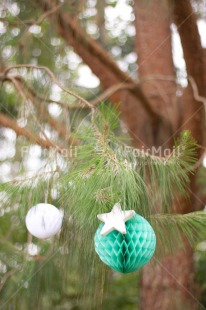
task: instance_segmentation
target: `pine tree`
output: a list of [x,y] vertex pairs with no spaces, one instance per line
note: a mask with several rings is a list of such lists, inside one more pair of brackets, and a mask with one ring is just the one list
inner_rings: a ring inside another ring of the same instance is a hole
[[[97,308],[97,301],[107,309],[124,309],[131,304],[135,310],[138,304],[141,309],[194,309],[199,306],[194,286],[192,248],[196,241],[205,239],[204,230],[205,213],[191,211],[204,209],[204,201],[196,184],[196,169],[202,164],[205,123],[204,113],[205,97],[205,51],[201,43],[196,20],[204,14],[204,1],[128,1],[126,7],[132,10],[130,21],[123,27],[118,15],[120,33],[114,35],[116,27],[108,28],[108,19],[104,14],[104,9],[113,9],[120,1],[56,1],[51,0],[21,1],[3,1],[0,10],[0,33],[1,37],[0,74],[1,85],[0,100],[0,136],[7,160],[2,165],[2,171],[11,169],[9,181],[1,174],[1,186],[0,247],[1,299],[2,307],[27,309],[32,308],[49,309],[58,308]],[[102,264],[94,251],[93,240],[95,232],[100,223],[96,217],[98,213],[109,212],[118,201],[124,210],[133,209],[148,220],[154,229],[157,237],[157,248],[153,261],[134,275],[119,277]],[[25,228],[25,216],[29,208],[40,202],[48,202],[64,210],[64,226],[59,237],[46,241],[40,241],[30,236]],[[184,54],[188,87],[182,87],[179,83],[179,70],[173,65],[171,35],[179,32]],[[99,79],[104,93],[99,87],[89,90],[75,84],[82,61],[87,64]],[[37,149],[43,168],[31,174],[27,173],[28,162]],[[132,301],[129,292],[123,293],[134,281],[141,281],[141,302],[137,292],[133,290]],[[116,287],[111,283],[126,283],[121,292],[116,290],[112,300],[111,293]],[[109,98],[121,110],[120,125],[116,110],[108,105]],[[7,136],[11,135],[11,148],[7,155]],[[121,65],[127,63],[127,73],[118,66],[119,60]],[[93,109],[103,100],[101,109]],[[134,54],[137,54],[138,71],[136,67]],[[159,148],[163,154],[155,154]],[[99,17],[93,15],[96,9]]]

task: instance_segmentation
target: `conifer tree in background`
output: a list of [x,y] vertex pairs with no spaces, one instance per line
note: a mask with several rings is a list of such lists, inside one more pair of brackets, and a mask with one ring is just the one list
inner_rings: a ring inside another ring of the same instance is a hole
[[[123,209],[134,210],[150,222],[157,236],[157,248],[153,261],[142,269],[140,309],[196,309],[202,308],[195,290],[192,247],[197,240],[205,240],[206,214],[202,211],[205,200],[200,196],[196,181],[196,172],[203,160],[205,125],[205,86],[206,80],[205,51],[202,47],[197,25],[196,11],[204,6],[204,1],[139,1],[127,2],[133,7],[136,37],[128,37],[121,48],[124,55],[131,53],[135,43],[138,60],[138,81],[119,68],[109,50],[121,43],[106,30],[103,8],[118,5],[118,1],[97,1],[98,18],[94,19],[88,14],[93,1],[66,1],[36,0],[37,7],[32,1],[17,1],[9,7],[5,0],[1,13],[3,24],[11,34],[3,31],[3,44],[8,48],[3,50],[1,57],[1,79],[2,83],[0,121],[1,128],[9,128],[17,133],[16,156],[10,161],[15,179],[1,184],[1,251],[0,255],[2,279],[0,284],[1,294],[1,307],[7,309],[21,305],[21,309],[35,308],[44,309],[69,309],[98,309],[104,301],[103,287],[111,274],[100,262],[93,249],[93,238],[98,225],[96,214],[110,212],[114,204],[120,201]],[[31,206],[46,201],[64,209],[64,224],[60,236],[49,241],[38,241],[27,234],[24,222],[25,214]],[[92,95],[70,83],[76,80],[76,75],[64,52],[72,53],[66,45],[73,48],[99,79],[104,92],[99,89]],[[171,26],[175,25],[180,36],[186,65],[188,86],[182,89],[178,83],[178,76],[173,63],[171,39]],[[25,163],[29,157],[30,144],[38,144],[41,148],[41,159],[44,166],[29,177]],[[99,38],[88,34],[91,30],[91,24],[99,27]],[[160,148],[164,156],[154,155],[151,151]],[[112,106],[108,105],[108,100],[117,105],[121,115]],[[52,114],[52,107],[58,107],[59,115]],[[134,64],[128,70],[135,76]],[[129,132],[132,142],[121,130]],[[23,163],[15,170],[15,164],[19,162]],[[82,302],[76,305],[78,298]]]

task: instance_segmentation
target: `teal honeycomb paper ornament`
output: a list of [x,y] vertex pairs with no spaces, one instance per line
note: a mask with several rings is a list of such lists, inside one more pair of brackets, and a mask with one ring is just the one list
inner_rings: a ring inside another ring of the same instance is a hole
[[115,229],[105,236],[102,236],[101,233],[104,224],[100,224],[100,225],[96,232],[94,239],[95,246],[95,250],[99,256],[102,261],[111,268],[119,272],[124,273],[129,273],[137,270],[144,266],[152,257],[155,251],[156,245],[156,238],[155,233],[148,221],[138,214],[134,214],[136,215],[125,223],[126,227],[126,234],[123,234]]

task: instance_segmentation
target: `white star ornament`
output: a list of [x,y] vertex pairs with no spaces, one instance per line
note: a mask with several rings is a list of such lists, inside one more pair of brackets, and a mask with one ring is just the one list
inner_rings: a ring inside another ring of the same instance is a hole
[[122,211],[121,206],[119,203],[116,203],[110,213],[98,214],[97,217],[100,220],[105,223],[101,231],[101,235],[104,236],[105,236],[111,232],[111,231],[116,230],[123,234],[126,234],[126,229],[125,222],[131,218],[136,214],[134,210],[130,210]]

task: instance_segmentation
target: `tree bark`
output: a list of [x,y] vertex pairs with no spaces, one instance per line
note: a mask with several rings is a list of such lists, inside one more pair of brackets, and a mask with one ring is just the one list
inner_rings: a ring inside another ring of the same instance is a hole
[[[172,310],[181,309],[198,309],[199,303],[195,296],[194,274],[192,250],[186,243],[186,251],[179,251],[173,256],[169,256],[161,261],[157,261],[156,267],[149,265],[143,268],[141,299],[141,309],[147,310],[152,309]],[[170,28],[171,20],[172,7],[169,6],[167,1],[147,1],[135,0],[135,9],[136,17],[135,21],[137,34],[137,49],[139,69],[139,76],[141,80],[147,76],[163,75],[164,77],[171,76],[175,77],[172,59],[171,32]],[[179,130],[190,129],[200,144],[202,143],[203,131],[202,123],[203,117],[201,108],[197,111],[201,104],[195,101],[190,86],[185,94],[190,94],[189,103],[186,110],[185,95],[177,108],[175,99],[174,101],[176,89],[174,83],[163,81],[156,90],[153,85],[146,85],[144,89],[150,99],[153,110],[157,109],[168,115],[167,120],[170,124],[172,128],[172,133],[163,130],[157,133],[164,136],[165,142],[161,147],[166,147],[171,146],[171,141]],[[188,40],[191,32],[187,30],[188,33],[186,37],[184,32],[190,23],[190,19],[183,21],[179,17],[178,22],[179,31],[183,39],[187,67],[189,74],[195,75],[198,81],[198,84],[201,88],[201,80],[197,74],[201,74],[202,70],[200,63],[202,49],[198,41],[197,55],[192,63],[190,58],[192,54],[194,43],[188,44]],[[186,201],[184,198],[180,198],[181,206],[180,213],[192,211],[192,207],[191,202]],[[184,13],[181,11],[188,1],[176,1],[179,12],[183,14],[185,20]],[[193,23],[192,29],[195,33],[195,37],[199,37]],[[152,141],[153,145],[162,140],[157,138]],[[161,93],[164,93],[167,100],[162,100]],[[194,69],[197,61],[199,69]],[[192,118],[194,111],[196,111],[196,117]],[[190,50],[191,54],[187,50],[187,43]],[[178,210],[177,204],[173,208]],[[175,6],[174,9],[177,15],[177,9]],[[184,31],[181,27],[181,22],[184,27]]]
[[[154,127],[155,134],[151,145],[162,145],[166,148],[168,144],[167,141],[168,138],[176,128],[178,122],[179,114],[175,105],[177,104],[175,100],[176,94],[176,90],[175,75],[172,57],[171,35],[170,28],[170,11],[167,4],[162,1],[140,1],[136,0],[134,7],[136,18],[135,17],[136,35],[136,44],[138,59],[138,76],[140,80],[144,80],[149,77],[151,78],[147,82],[143,84],[143,91],[147,96],[153,109],[161,114],[161,118],[166,120],[169,130],[165,130],[165,128],[160,127],[158,131]],[[165,80],[159,81],[155,81],[155,77],[159,75],[165,76]],[[167,80],[168,76],[174,79]]]
[[[181,40],[188,76],[192,78],[197,87],[200,96],[206,96],[206,77],[205,54],[204,50],[201,45],[200,36],[197,25],[197,18],[194,12],[190,1],[178,0],[173,1],[173,19],[177,27]],[[205,108],[203,102],[195,99],[190,82],[184,93],[182,99],[182,120],[181,129],[188,129],[192,132],[193,136],[200,145],[205,144]],[[197,192],[195,176],[191,178],[190,195],[190,200],[194,210],[198,210],[203,208],[202,203],[195,193]],[[198,153],[199,157],[202,155],[203,150],[199,149]]]
[[[188,76],[192,76],[197,85],[198,91],[201,96],[206,96],[205,77],[204,55],[204,51],[202,47],[197,25],[197,19],[195,14],[193,11],[190,1],[180,0],[175,0],[173,4],[174,5],[173,16],[174,21],[178,29],[182,45]],[[187,122],[184,127],[189,128],[193,133],[194,138],[198,141],[199,144],[203,143],[204,138],[205,126],[205,120],[203,111],[204,107],[203,103],[195,100],[192,92],[191,87],[188,87],[184,95],[185,96],[183,104],[183,123]],[[190,116],[194,114],[194,118]]]
[[169,256],[160,261],[156,259],[155,263],[156,267],[147,265],[143,270],[143,274],[141,282],[141,309],[148,310],[146,309],[173,310],[197,310],[200,304],[196,296],[196,288],[194,284],[193,259],[193,254],[191,248],[186,245],[187,247],[186,251],[180,250],[173,256]]

